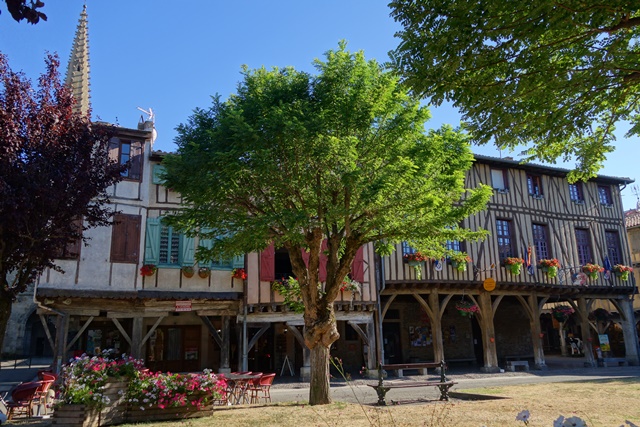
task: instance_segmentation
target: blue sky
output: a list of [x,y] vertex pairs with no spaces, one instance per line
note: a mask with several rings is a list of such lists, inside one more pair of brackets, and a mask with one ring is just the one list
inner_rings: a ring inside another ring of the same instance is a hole
[[[209,107],[212,95],[218,93],[224,98],[235,91],[243,63],[251,68],[292,66],[300,70],[313,72],[312,61],[338,45],[339,40],[346,39],[350,50],[364,50],[366,57],[384,62],[399,42],[393,35],[400,27],[390,18],[386,0],[306,0],[250,1],[196,0],[185,2],[162,0],[88,0],[91,79],[91,98],[94,118],[135,128],[141,114],[137,107],[155,110],[158,135],[154,150],[174,151],[175,126],[186,121],[195,107]],[[57,52],[62,62],[61,73],[64,77],[75,31],[84,0],[47,0],[43,9],[49,20],[35,25],[13,22],[4,3],[0,2],[0,50],[9,57],[9,63],[14,70],[22,70],[34,80],[44,69],[44,52]],[[640,178],[634,159],[640,154],[637,138],[625,139],[621,127],[617,143],[617,150],[608,157],[601,174],[635,179]],[[461,117],[452,107],[441,107],[432,111],[433,118],[427,125],[435,129],[445,122],[457,126]],[[636,198],[630,185],[623,193],[623,203],[626,209],[636,206]],[[476,153],[500,157],[498,149],[488,147],[472,147]],[[572,163],[556,165],[571,169]]]

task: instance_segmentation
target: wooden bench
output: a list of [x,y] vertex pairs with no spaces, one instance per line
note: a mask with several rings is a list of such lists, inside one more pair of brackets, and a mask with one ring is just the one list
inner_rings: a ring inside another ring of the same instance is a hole
[[[382,406],[386,405],[385,397],[387,392],[391,389],[396,388],[427,387],[431,386],[440,388],[440,400],[449,401],[449,390],[456,382],[448,380],[445,375],[446,363],[443,361],[439,363],[432,362],[411,364],[395,365],[386,365],[380,364],[378,369],[379,377],[378,385],[367,384],[375,390],[378,396],[378,405]],[[384,374],[387,369],[393,370],[412,369],[426,369],[429,368],[440,368],[440,381],[423,381],[396,383],[388,382],[384,383]],[[409,365],[426,365],[419,368]],[[398,366],[411,366],[399,369]]]
[[428,368],[439,368],[441,364],[434,362],[419,362],[415,363],[395,364],[388,364],[382,365],[385,371],[390,371],[394,372],[395,376],[400,377],[404,377],[404,370],[418,370],[420,375],[428,375]]
[[615,366],[628,366],[628,362],[626,358],[620,358],[608,357],[603,359],[603,365],[604,367]]

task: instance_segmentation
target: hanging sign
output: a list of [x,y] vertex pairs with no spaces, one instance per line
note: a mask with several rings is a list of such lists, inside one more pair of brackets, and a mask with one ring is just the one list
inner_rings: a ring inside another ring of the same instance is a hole
[[610,346],[609,339],[607,334],[599,334],[598,337],[599,337],[600,349],[602,352],[610,351]]
[[496,280],[490,277],[483,280],[483,286],[486,291],[493,291],[496,287]]
[[192,311],[192,302],[190,301],[176,301],[175,304],[175,312],[188,312]]

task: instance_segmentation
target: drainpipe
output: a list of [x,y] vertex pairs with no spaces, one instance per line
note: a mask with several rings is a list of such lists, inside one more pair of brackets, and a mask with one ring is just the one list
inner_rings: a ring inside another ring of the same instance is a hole
[[[247,297],[248,287],[247,278],[243,282],[243,314],[242,337],[242,367],[241,371],[245,372],[248,371],[248,353],[247,345],[248,347],[247,338]],[[245,253],[245,268],[247,264],[247,256]]]

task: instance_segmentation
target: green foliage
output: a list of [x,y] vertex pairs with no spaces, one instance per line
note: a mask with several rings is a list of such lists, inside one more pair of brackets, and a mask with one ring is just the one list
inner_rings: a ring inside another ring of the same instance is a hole
[[[427,254],[442,254],[445,240],[472,240],[484,236],[483,232],[449,228],[484,207],[492,191],[487,187],[470,190],[464,188],[465,173],[474,161],[466,134],[448,127],[425,133],[424,126],[429,117],[428,109],[398,84],[398,78],[375,61],[366,61],[363,52],[350,53],[342,42],[338,49],[327,52],[325,61],[315,60],[317,76],[286,68],[245,70],[237,92],[224,102],[216,96],[210,109],[196,109],[187,123],[178,127],[178,154],[166,158],[166,185],[180,192],[187,208],[169,220],[174,226],[193,232],[204,226],[215,238],[211,250],[199,252],[198,257],[230,256],[263,249],[271,242],[289,249],[290,257],[296,256],[300,248],[308,249],[312,261],[319,256],[321,239],[328,239],[327,300],[333,301],[359,247],[368,242],[378,242],[375,247],[387,254],[394,243],[407,239]],[[301,271],[292,258],[294,270],[303,292],[311,277],[317,278],[318,271]]]
[[570,0],[562,3],[546,0],[527,2],[516,0],[461,1],[437,0],[419,2],[391,1],[392,15],[404,28],[397,34],[402,41],[392,55],[392,62],[414,92],[430,97],[434,105],[450,100],[459,108],[476,141],[483,144],[493,140],[502,149],[531,144],[525,151],[528,160],[537,159],[554,164],[557,158],[578,160],[571,179],[593,176],[601,167],[606,155],[613,150],[615,124],[623,120],[633,121],[632,134],[640,134],[639,115],[640,71],[637,58],[640,51],[640,6],[637,1],[625,0],[607,2]]
[[299,283],[296,279],[289,277],[289,279],[276,280],[272,284],[272,289],[280,294],[284,299],[284,304],[296,313],[304,313],[304,305],[302,301],[301,291]]

